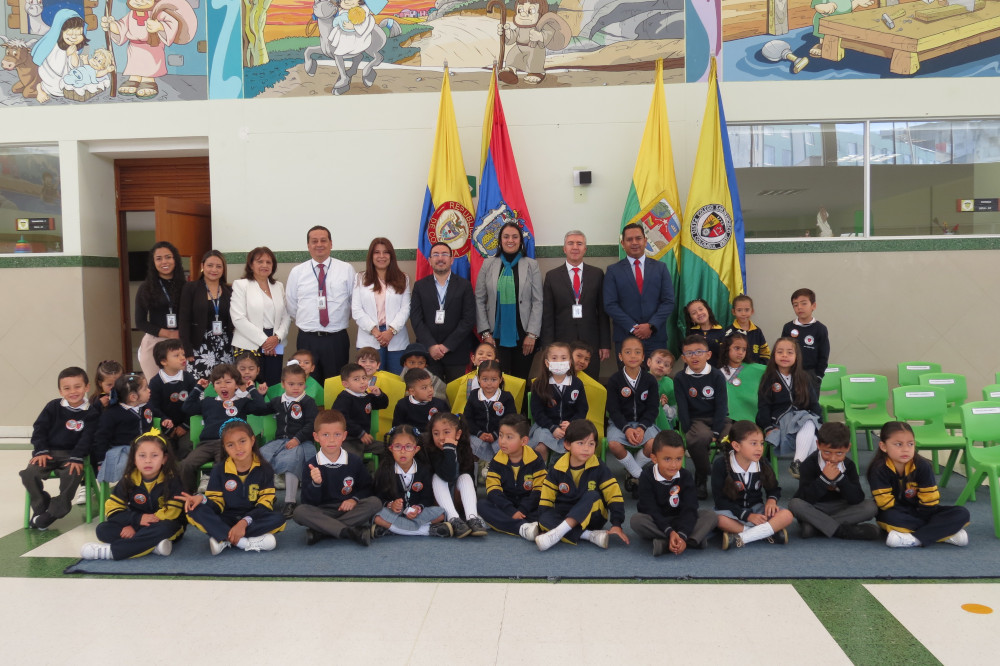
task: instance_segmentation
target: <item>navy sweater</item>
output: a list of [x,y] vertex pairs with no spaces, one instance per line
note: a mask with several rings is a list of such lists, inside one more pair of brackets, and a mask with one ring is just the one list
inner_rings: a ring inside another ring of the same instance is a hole
[[172,421],[175,427],[180,426],[189,429],[189,416],[184,411],[184,403],[196,385],[196,380],[190,372],[184,371],[182,380],[169,382],[165,382],[159,373],[149,382],[150,396],[149,402],[162,413],[163,417]]
[[572,421],[586,418],[589,408],[583,384],[579,378],[574,376],[569,386],[563,388],[553,385],[548,386],[552,394],[548,404],[543,404],[537,391],[533,391],[531,397],[531,412],[533,423],[550,431],[556,430],[563,421]]
[[681,537],[686,539],[692,532],[697,521],[698,505],[697,493],[694,478],[687,469],[680,468],[678,478],[658,481],[653,473],[654,464],[647,464],[643,469],[639,479],[637,512],[650,515],[654,522],[668,537],[671,530],[676,530]]
[[638,422],[645,428],[652,426],[656,420],[659,413],[659,383],[650,373],[641,370],[633,389],[622,369],[610,376],[607,385],[607,409],[610,422],[622,431],[629,422]]
[[275,439],[297,439],[300,443],[313,440],[314,421],[318,413],[318,408],[314,399],[307,395],[303,395],[297,402],[283,403],[282,396],[277,396],[267,403],[267,411],[276,415],[276,428]]
[[348,437],[359,438],[366,433],[370,434],[371,424],[371,411],[388,408],[389,400],[385,393],[381,393],[377,396],[367,393],[361,396],[356,396],[345,390],[337,396],[332,406],[343,414],[346,420]]
[[[351,499],[358,500],[372,496],[372,479],[362,459],[348,452],[346,464],[339,464],[322,465],[318,460],[318,456],[314,456],[307,462],[302,474],[301,499],[304,504],[336,508],[344,501]],[[310,464],[320,470],[322,480],[320,484],[312,482]]]
[[512,395],[509,391],[501,390],[499,399],[495,401],[483,401],[479,399],[480,391],[473,392],[469,397],[464,410],[464,415],[470,434],[478,437],[485,433],[489,433],[496,437],[499,429],[499,422],[504,415],[516,413],[517,409]]
[[69,461],[82,463],[84,457],[89,454],[100,416],[92,407],[86,410],[75,410],[61,406],[61,399],[55,399],[46,404],[34,423],[31,441],[33,448],[32,456],[49,455],[54,451],[69,453]]
[[713,433],[717,434],[721,432],[728,417],[728,395],[725,378],[721,371],[713,367],[710,372],[702,375],[690,375],[684,369],[674,377],[674,386],[680,424],[685,433],[689,430],[693,421],[697,419],[710,421]]
[[[246,419],[248,415],[261,415],[267,413],[267,406],[263,397],[256,389],[251,389],[247,396],[223,402],[219,397],[203,399],[203,391],[200,386],[196,386],[184,402],[184,411],[189,415],[203,415],[203,428],[200,438],[201,442],[220,439],[219,431],[223,423],[232,418]],[[226,403],[231,403],[227,408]]]
[[149,403],[141,406],[137,412],[120,403],[108,407],[101,415],[91,450],[91,456],[94,462],[99,462],[103,461],[108,450],[118,446],[129,446],[138,437],[153,428],[153,419],[163,415]]
[[410,400],[410,396],[405,396],[396,403],[393,416],[393,426],[402,425],[409,425],[423,432],[427,429],[429,420],[438,412],[451,412],[450,407],[447,402],[436,397],[424,403],[415,404]]

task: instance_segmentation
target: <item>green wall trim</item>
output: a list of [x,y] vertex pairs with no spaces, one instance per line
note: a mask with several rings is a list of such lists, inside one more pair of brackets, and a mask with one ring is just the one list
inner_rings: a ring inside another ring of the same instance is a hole
[[115,257],[106,257],[87,255],[39,255],[25,254],[24,255],[0,257],[0,268],[40,268],[63,267],[86,267],[119,268],[119,259]]

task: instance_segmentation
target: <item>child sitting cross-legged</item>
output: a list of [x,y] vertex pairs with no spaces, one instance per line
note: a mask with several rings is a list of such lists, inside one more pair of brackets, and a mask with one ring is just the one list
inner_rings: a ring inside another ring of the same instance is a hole
[[483,518],[494,530],[511,534],[517,534],[531,542],[540,534],[537,521],[540,494],[546,475],[545,460],[537,455],[529,443],[529,423],[525,416],[515,413],[504,416],[500,421],[498,442],[500,450],[489,463],[486,478],[486,497],[478,501],[478,511]]

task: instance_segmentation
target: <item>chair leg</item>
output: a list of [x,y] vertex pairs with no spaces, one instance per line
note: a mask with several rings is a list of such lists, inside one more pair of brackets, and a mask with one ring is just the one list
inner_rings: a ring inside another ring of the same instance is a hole
[[606,453],[608,445],[608,441],[606,437],[600,439],[600,444],[598,454],[599,459],[603,462],[607,461],[606,460]]
[[92,503],[93,494],[96,489],[96,486],[92,467],[89,460],[84,460],[84,467],[85,505],[85,523],[90,524],[93,519],[93,508]]
[[24,529],[29,529],[30,525],[30,497],[26,490],[25,495],[25,504],[24,525]]
[[860,469],[858,452],[857,437],[857,432],[855,426],[851,422],[847,422],[847,425],[850,432],[851,454],[856,468]]
[[[940,477],[939,488],[946,488],[952,474],[960,452],[960,449],[953,449],[950,453],[943,475]],[[938,453],[935,450],[935,459]]]
[[998,474],[995,468],[988,474],[989,478],[992,512],[994,526],[995,536],[1000,539],[1000,480],[998,480]]
[[959,497],[956,501],[956,505],[960,506],[965,504],[970,498],[974,498],[976,489],[982,482],[986,476],[986,473],[978,471],[968,477],[968,480],[966,485]]
[[100,483],[98,488],[99,494],[99,513],[100,521],[103,522],[106,520],[106,514],[105,512],[106,502],[110,495],[110,485],[106,482]]

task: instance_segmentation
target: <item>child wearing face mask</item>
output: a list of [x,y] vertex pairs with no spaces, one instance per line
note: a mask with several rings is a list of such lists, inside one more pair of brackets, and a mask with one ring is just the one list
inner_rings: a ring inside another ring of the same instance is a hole
[[571,421],[585,419],[589,408],[583,383],[576,375],[571,360],[571,349],[569,344],[556,342],[547,346],[544,355],[544,366],[533,382],[530,406],[533,423],[529,435],[529,443],[540,457],[547,458],[550,449],[560,455],[566,451],[563,443],[566,429]]

